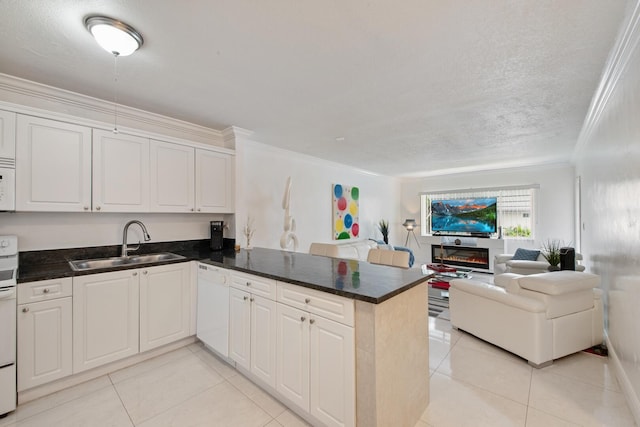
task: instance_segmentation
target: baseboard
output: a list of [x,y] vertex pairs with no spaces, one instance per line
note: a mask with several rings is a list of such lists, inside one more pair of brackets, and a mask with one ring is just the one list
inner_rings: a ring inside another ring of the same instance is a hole
[[636,425],[640,425],[640,399],[633,388],[631,380],[627,375],[618,357],[614,347],[609,339],[608,335],[605,334],[605,341],[607,346],[609,359],[612,363],[616,377],[617,378],[630,410],[634,418]]

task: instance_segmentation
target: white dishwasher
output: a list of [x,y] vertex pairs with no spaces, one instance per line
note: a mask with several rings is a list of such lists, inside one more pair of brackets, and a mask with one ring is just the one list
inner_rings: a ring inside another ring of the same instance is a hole
[[196,335],[206,345],[227,359],[229,348],[229,290],[230,276],[227,270],[203,263],[198,263],[198,275],[197,318]]

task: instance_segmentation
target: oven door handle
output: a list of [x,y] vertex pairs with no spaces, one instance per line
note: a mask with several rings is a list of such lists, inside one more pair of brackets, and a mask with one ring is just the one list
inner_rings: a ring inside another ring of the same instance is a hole
[[4,299],[8,299],[12,298],[15,294],[15,288],[11,287],[13,288],[3,289],[5,290],[0,290],[0,300]]

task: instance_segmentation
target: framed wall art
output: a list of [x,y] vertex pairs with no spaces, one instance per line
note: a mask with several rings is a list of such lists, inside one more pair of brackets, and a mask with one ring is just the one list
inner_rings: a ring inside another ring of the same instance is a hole
[[359,217],[359,188],[354,186],[347,186],[339,184],[333,184],[332,192],[333,198],[332,208],[333,222],[333,240],[339,240],[357,238],[360,232]]

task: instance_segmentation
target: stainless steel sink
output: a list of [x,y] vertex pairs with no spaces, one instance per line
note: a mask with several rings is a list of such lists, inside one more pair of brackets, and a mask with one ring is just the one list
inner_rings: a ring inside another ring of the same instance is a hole
[[172,253],[166,252],[164,253],[138,255],[123,257],[117,257],[93,259],[68,261],[71,267],[74,271],[82,271],[132,265],[152,264],[154,263],[173,260],[185,259],[185,257]]

